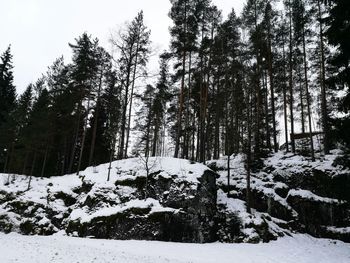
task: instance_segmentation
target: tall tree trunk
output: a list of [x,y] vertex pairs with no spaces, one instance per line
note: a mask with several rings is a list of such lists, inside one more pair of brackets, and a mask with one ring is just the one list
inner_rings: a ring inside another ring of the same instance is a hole
[[[261,74],[261,59],[258,48],[257,50],[256,48],[256,63],[257,63],[256,67],[256,71],[257,77],[255,86],[256,108],[255,130],[254,137],[255,135],[255,147],[254,152],[256,156],[260,156],[261,141],[260,143],[261,136],[260,132],[261,126],[261,108],[262,103],[261,92],[260,82]],[[254,15],[255,31],[258,32],[257,15],[257,7],[256,0],[254,2]]]
[[45,170],[46,166],[47,159],[49,150],[49,145],[47,144],[44,155],[44,158],[41,171],[41,177],[45,176],[44,175]]
[[85,144],[87,130],[88,118],[90,110],[90,105],[91,97],[90,99],[91,93],[91,88],[89,88],[88,95],[87,111],[86,116],[84,122],[83,132],[79,157],[77,168],[76,175],[80,175],[79,174],[81,167],[82,160]]
[[298,68],[300,77],[300,86],[299,91],[300,103],[300,107],[301,123],[301,127],[302,133],[305,133],[305,121],[304,98],[304,94],[302,82],[301,70],[299,66]]
[[155,122],[153,135],[152,152],[151,156],[153,157],[156,156],[157,151],[157,147],[159,139],[158,137],[160,136],[158,136],[159,130],[159,119],[157,115],[155,118]]
[[293,93],[293,52],[292,33],[292,12],[291,1],[289,0],[289,83],[290,103],[290,112],[291,132],[291,142],[292,152],[295,153],[295,149],[294,130],[294,121],[293,106],[294,102]]
[[190,50],[189,54],[188,71],[188,79],[187,98],[186,111],[185,120],[184,139],[184,143],[183,156],[181,157],[188,159],[189,155],[189,143],[190,139],[189,128],[190,110],[191,94],[191,72],[192,54]]
[[25,158],[24,161],[22,169],[22,175],[25,175],[26,170],[27,162],[29,155],[29,150],[26,150]]
[[225,143],[226,147],[225,147],[227,158],[227,179],[228,195],[230,191],[230,157],[231,153],[230,149],[229,130],[229,100],[230,96],[229,95],[228,84],[227,77],[228,79],[227,72],[227,62],[225,66],[226,71],[225,78],[225,123]]
[[[196,146],[197,144],[196,155],[196,161],[202,162],[202,159],[204,159],[204,157],[202,157],[202,148],[204,147],[202,143],[203,141],[203,132],[204,134],[203,123],[204,119],[203,112],[204,105],[203,101],[204,87],[204,75],[203,71],[204,57],[203,52],[199,52],[200,60],[200,67],[199,86],[200,90],[199,107],[199,116],[197,132],[197,141]],[[202,23],[201,34],[201,42],[203,42],[204,36],[204,26]]]
[[[175,149],[174,156],[176,159],[179,155],[180,142],[182,134],[182,117],[183,113],[184,95],[185,76],[186,72],[186,46],[187,44],[185,39],[183,43],[182,60],[182,74],[180,91],[179,98],[179,106],[177,118],[177,128],[175,144]],[[185,10],[183,28],[184,35],[188,34],[187,33],[187,1],[185,1]]]
[[161,137],[162,141],[161,154],[159,155],[163,156],[166,156],[165,147],[165,137],[166,133],[165,120],[162,122],[164,123],[162,129],[162,139]]
[[145,158],[148,158],[149,157],[150,147],[150,125],[151,127],[150,117],[151,113],[149,111],[148,116],[148,120],[149,120],[147,124],[146,133],[146,139],[145,154]]
[[269,78],[270,86],[271,106],[272,122],[274,150],[276,153],[278,150],[277,138],[276,125],[276,119],[275,104],[274,83],[273,62],[271,34],[271,22],[269,19],[268,24],[268,66]]
[[[200,151],[201,145],[200,147],[201,131],[202,124],[201,115],[201,108],[200,111],[197,130],[196,145],[196,156],[195,160],[197,163],[200,159]],[[201,97],[201,93],[200,96]],[[201,98],[199,99],[201,100]]]
[[208,116],[206,125],[205,130],[205,134],[206,146],[204,154],[205,158],[204,165],[206,160],[210,160],[212,156],[213,142],[212,123],[213,116],[212,112],[208,112]]
[[204,91],[203,104],[203,122],[204,120],[203,127],[203,141],[200,143],[203,145],[202,148],[203,153],[202,154],[202,161],[204,165],[206,163],[206,159],[211,159],[212,136],[213,135],[208,133],[211,127],[211,119],[212,115],[208,112],[208,94],[210,82],[210,75],[212,71],[212,45],[214,38],[214,25],[212,25],[211,30],[211,35],[208,60],[207,71],[205,87]]
[[311,115],[312,117],[310,105],[311,104],[310,99],[309,89],[308,82],[308,75],[307,73],[308,69],[307,62],[305,36],[305,29],[303,26],[303,36],[302,34],[303,42],[303,50],[304,70],[305,84],[306,98],[307,104],[308,120],[309,128],[310,148],[312,161],[315,161],[314,148],[313,142],[312,127],[312,120]]
[[230,165],[230,155],[228,152],[227,157],[227,182],[228,196],[230,193],[230,168],[231,170]]
[[206,141],[207,135],[206,137],[206,132],[205,127],[206,129],[207,110],[207,102],[208,90],[208,86],[206,83],[203,85],[201,97],[202,102],[201,115],[201,125],[200,130],[201,128],[200,135],[200,163],[201,161],[204,165],[205,163],[205,159],[206,159],[205,155],[206,151],[206,146],[208,142]]
[[73,168],[75,157],[76,150],[78,143],[79,136],[80,124],[81,113],[82,97],[79,102],[78,109],[77,107],[78,113],[77,118],[76,122],[77,121],[75,129],[75,135],[74,142],[72,146],[71,152],[71,156],[69,166],[69,173],[72,173],[73,169]]
[[96,112],[94,120],[93,127],[91,143],[90,152],[89,157],[88,166],[95,165],[94,161],[93,163],[96,140],[96,136],[99,115],[100,99],[100,95],[102,87],[103,70],[101,70],[99,82],[99,86],[98,90],[96,106]]
[[231,83],[230,89],[232,90],[233,88],[232,101],[232,105],[234,105],[234,107],[232,107],[231,118],[230,123],[231,121],[231,129],[233,132],[233,137],[234,135],[232,146],[231,144],[231,149],[230,153],[236,153],[236,155],[239,151],[240,143],[240,126],[239,124],[242,112],[241,111],[241,107],[243,102],[239,100],[239,95],[238,97],[237,91],[238,87],[235,87],[234,83]]
[[193,113],[192,120],[193,125],[192,130],[192,135],[191,152],[191,160],[194,161],[195,161],[195,135],[196,131],[195,127],[197,126],[196,120],[195,113]]
[[324,153],[329,155],[330,147],[329,129],[328,120],[328,114],[327,105],[326,90],[325,81],[326,83],[325,70],[325,60],[324,47],[323,32],[322,15],[321,4],[320,0],[317,1],[318,7],[319,31],[320,46],[321,52],[321,85],[321,103],[322,121],[324,136]]
[[131,89],[130,100],[128,116],[127,132],[126,137],[126,143],[124,153],[124,158],[127,158],[127,154],[129,142],[130,131],[131,127],[130,128],[131,122],[131,116],[133,100],[135,84],[137,68],[138,59],[139,51],[140,39],[140,35],[138,35],[137,43],[136,45],[135,62],[133,70],[132,81],[132,85]]
[[[205,129],[204,131],[205,123],[205,111],[204,106],[206,86],[204,83],[202,70],[201,69],[200,86],[200,115],[199,132],[197,145],[199,153],[199,161],[201,162],[205,162],[204,151],[205,153],[205,144],[204,135]],[[198,146],[199,143],[199,148]]]
[[251,152],[249,148],[248,150],[247,156],[246,173],[246,196],[247,212],[250,213],[251,211],[251,193],[250,195],[251,189],[250,185],[251,171]]
[[27,190],[28,191],[30,189],[31,185],[32,178],[34,171],[36,160],[37,154],[35,151],[33,158],[31,169],[28,183]]
[[124,155],[125,134],[126,124],[126,117],[128,102],[129,91],[130,79],[132,63],[131,59],[132,49],[132,45],[131,48],[129,50],[130,58],[128,62],[127,73],[126,81],[125,86],[125,91],[123,109],[122,113],[121,128],[120,130],[121,134],[120,142],[119,146],[117,158],[119,159],[123,159]]
[[214,154],[213,158],[215,159],[219,159],[219,155],[220,133],[220,126],[219,107],[219,86],[217,82],[216,87],[216,89],[214,87],[214,90],[216,90],[216,100],[215,115],[215,124],[214,141]]
[[[283,106],[284,118],[284,122],[285,138],[286,152],[289,152],[289,148],[288,131],[288,121],[287,102],[287,93],[286,88],[287,84],[286,83],[287,77],[285,64],[283,64],[283,79],[284,77],[283,86],[283,91],[282,89],[283,95]],[[285,50],[285,39],[283,34],[283,56],[283,62],[286,61]]]
[[182,118],[183,112],[184,96],[184,92],[185,72],[185,67],[186,57],[186,53],[184,50],[183,54],[182,67],[183,65],[182,71],[182,75],[180,92],[179,97],[179,106],[177,118],[177,128],[175,146],[175,150],[174,157],[176,158],[179,156],[180,142],[182,134]]
[[251,115],[251,104],[252,106],[251,97],[251,91],[248,91],[248,97],[247,102],[248,100],[247,106],[248,104],[247,113],[247,127],[248,133],[247,137],[246,154],[246,196],[247,212],[250,213],[251,211],[251,200],[250,193],[251,189],[250,189],[251,169],[251,132],[252,134],[251,127],[251,120],[252,122]]
[[264,70],[262,74],[263,76],[263,88],[265,92],[264,104],[265,112],[265,120],[266,138],[266,145],[270,152],[272,151],[271,140],[270,130],[269,121],[269,115],[268,98],[268,94],[267,81],[267,77],[265,72]]

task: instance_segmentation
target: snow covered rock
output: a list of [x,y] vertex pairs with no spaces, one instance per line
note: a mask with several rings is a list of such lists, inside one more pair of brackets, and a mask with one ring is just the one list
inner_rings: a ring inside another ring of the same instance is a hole
[[[117,191],[128,188],[136,198],[113,206],[99,209],[97,212],[93,212],[96,206],[88,206],[84,209],[74,211],[68,220],[67,232],[72,233],[76,232],[80,236],[93,236],[97,238],[124,239],[141,239],[170,241],[193,242],[209,242],[215,240],[214,223],[213,219],[216,212],[216,193],[215,174],[209,170],[204,171],[200,177],[197,177],[197,182],[188,180],[176,174],[168,175],[164,174],[164,170],[159,170],[148,175],[148,183],[147,192],[145,185],[146,181],[144,177],[127,178],[126,181],[120,180],[115,182]],[[101,201],[101,191],[97,200]],[[103,200],[104,204],[109,201]],[[148,196],[145,200],[141,198]]]
[[227,159],[223,159],[209,162],[209,166],[214,168],[220,175],[218,181],[219,193],[218,203],[219,212],[223,210],[223,215],[227,222],[234,220],[239,223],[239,227],[231,227],[226,223],[224,227],[223,239],[233,242],[238,240],[249,241],[260,240],[267,241],[282,235],[288,235],[293,232],[305,232],[320,237],[335,238],[350,242],[350,233],[348,229],[350,225],[350,190],[350,170],[346,167],[338,164],[337,160],[344,155],[338,149],[313,163],[305,157],[281,152],[272,155],[262,161],[262,168],[258,169],[251,174],[251,199],[252,213],[247,216],[244,209],[239,209],[238,205],[246,207],[246,181],[243,155],[232,156],[230,164],[230,181],[228,185],[227,176]]
[[82,236],[92,236],[98,238],[123,239],[139,239],[173,241],[190,242],[208,242],[217,240],[214,220],[216,213],[216,174],[205,166],[185,160],[170,158],[155,158],[143,159],[135,158],[113,162],[111,167],[110,180],[107,182],[108,164],[88,168],[79,175],[67,175],[62,177],[38,178],[33,179],[31,189],[27,190],[28,177],[18,175],[7,185],[7,175],[0,173],[0,193],[2,197],[0,203],[0,230],[7,232],[15,231],[27,234],[50,234],[64,229],[68,234]]
[[[186,242],[209,242],[218,240],[224,242],[265,242],[296,233],[305,232],[317,237],[335,238],[350,242],[350,195],[348,190],[350,186],[350,170],[337,162],[342,155],[338,150],[314,162],[310,162],[306,157],[279,152],[259,162],[259,169],[255,169],[251,174],[251,212],[247,213],[246,196],[246,172],[244,166],[244,155],[231,156],[229,183],[227,176],[227,159],[210,161],[207,166],[186,160],[170,158],[128,159],[113,162],[110,171],[110,180],[106,181],[110,164],[103,164],[96,167],[89,167],[78,176],[74,174],[49,178],[33,178],[31,188],[27,190],[28,176],[0,174],[0,231],[47,235],[61,231],[73,236],[118,239],[139,239]],[[215,169],[216,173],[208,167]]]

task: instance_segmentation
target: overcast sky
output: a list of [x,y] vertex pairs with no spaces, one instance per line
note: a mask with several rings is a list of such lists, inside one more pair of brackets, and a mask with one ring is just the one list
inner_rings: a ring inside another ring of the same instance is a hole
[[[160,51],[167,48],[169,44],[169,36],[168,29],[171,24],[168,14],[171,5],[169,0],[0,0],[1,11],[0,22],[0,53],[4,52],[8,45],[11,44],[14,64],[15,84],[20,94],[30,82],[35,82],[47,69],[57,57],[63,55],[66,61],[70,62],[71,52],[68,43],[73,43],[74,39],[86,31],[94,37],[99,38],[101,45],[110,50],[108,40],[110,32],[134,18],[139,10],[143,10],[146,25],[151,29],[152,34],[151,38],[154,46]],[[241,12],[244,0],[212,0],[223,12],[224,18],[233,6],[237,14]]]

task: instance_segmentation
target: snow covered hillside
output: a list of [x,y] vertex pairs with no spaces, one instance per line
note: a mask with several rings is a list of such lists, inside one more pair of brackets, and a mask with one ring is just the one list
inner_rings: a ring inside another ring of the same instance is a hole
[[350,262],[350,245],[342,242],[324,239],[316,239],[306,235],[296,235],[292,237],[285,237],[269,243],[255,244],[224,244],[220,243],[202,244],[191,244],[151,241],[127,241],[84,239],[55,235],[46,237],[34,236],[24,236],[13,233],[5,235],[0,233],[0,262],[7,263],[11,262],[42,263],[50,262],[55,263],[101,262],[146,263],[163,263],[167,262],[180,263],[212,263],[216,262],[225,263],[239,262],[244,263],[273,263],[277,262],[282,263],[346,263]]
[[307,233],[317,237],[332,238],[350,242],[350,194],[348,190],[350,186],[350,174],[348,169],[341,164],[344,160],[341,151],[335,151],[314,163],[304,157],[280,152],[269,157],[256,164],[251,179],[251,198],[252,212],[247,214],[246,199],[246,175],[243,155],[232,156],[230,162],[230,181],[227,177],[227,159],[210,161],[207,166],[186,160],[170,158],[151,158],[147,161],[139,158],[116,161],[112,163],[110,180],[107,182],[108,164],[88,168],[78,176],[74,174],[61,177],[41,178],[33,178],[30,189],[27,190],[29,178],[25,176],[0,174],[0,231],[5,232],[16,232],[26,234],[50,235],[63,230],[70,236],[91,237],[106,239],[129,239],[186,242],[247,242],[251,243],[266,242],[297,233]]

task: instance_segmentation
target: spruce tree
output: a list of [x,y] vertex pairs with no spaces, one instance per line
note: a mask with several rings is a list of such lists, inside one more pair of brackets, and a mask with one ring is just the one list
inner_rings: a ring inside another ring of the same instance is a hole
[[50,147],[55,154],[52,154],[49,163],[50,170],[47,170],[47,174],[62,175],[69,172],[69,166],[72,147],[71,146],[75,144],[75,137],[74,128],[76,124],[76,107],[77,99],[73,83],[71,80],[71,66],[65,65],[64,62],[63,57],[60,57],[50,66],[46,76],[49,93],[51,102],[52,116],[51,124],[53,128],[53,138]]
[[15,87],[13,83],[13,70],[11,49],[10,45],[6,50],[0,57],[0,163],[3,167],[4,173],[6,169],[7,171],[8,161],[12,151],[12,147],[15,137],[15,121],[13,115],[13,111],[16,105],[16,92]]
[[[85,33],[77,39],[75,44],[69,44],[73,51],[72,79],[74,83],[74,91],[77,102],[77,111],[75,143],[74,142],[71,155],[70,170],[72,170],[74,162],[77,161],[76,171],[78,175],[82,164],[85,144],[88,121],[88,116],[91,110],[92,94],[95,84],[97,69],[97,53],[98,41],[97,39],[93,39],[86,33]],[[86,101],[86,107],[84,104]]]
[[5,52],[1,55],[0,60],[0,126],[5,122],[8,117],[8,114],[13,110],[15,106],[16,96],[16,92],[15,87],[13,83],[13,73],[12,68],[13,70],[12,59],[13,57],[11,53],[11,47],[9,46]]
[[160,69],[159,76],[158,80],[156,84],[156,88],[152,110],[154,114],[153,119],[154,124],[153,131],[153,138],[151,156],[161,155],[162,150],[161,147],[164,134],[162,136],[161,131],[164,130],[166,116],[165,116],[167,104],[170,98],[169,89],[169,78],[168,59],[165,53],[163,53],[160,58]]
[[[350,84],[350,38],[349,40],[350,30],[349,20],[350,14],[350,2],[346,0],[329,0],[327,1],[323,1],[328,3],[327,7],[329,10],[329,15],[325,19],[326,24],[328,26],[325,33],[329,43],[336,48],[336,52],[334,52],[329,62],[336,68],[336,74],[328,80],[333,90],[338,91],[342,90],[345,91],[345,96],[338,102],[338,111],[345,113],[344,117],[335,118],[334,123],[336,128],[338,139],[343,142],[350,148],[350,119],[348,114],[350,111],[350,94],[349,90]],[[317,4],[322,5],[319,2]]]

